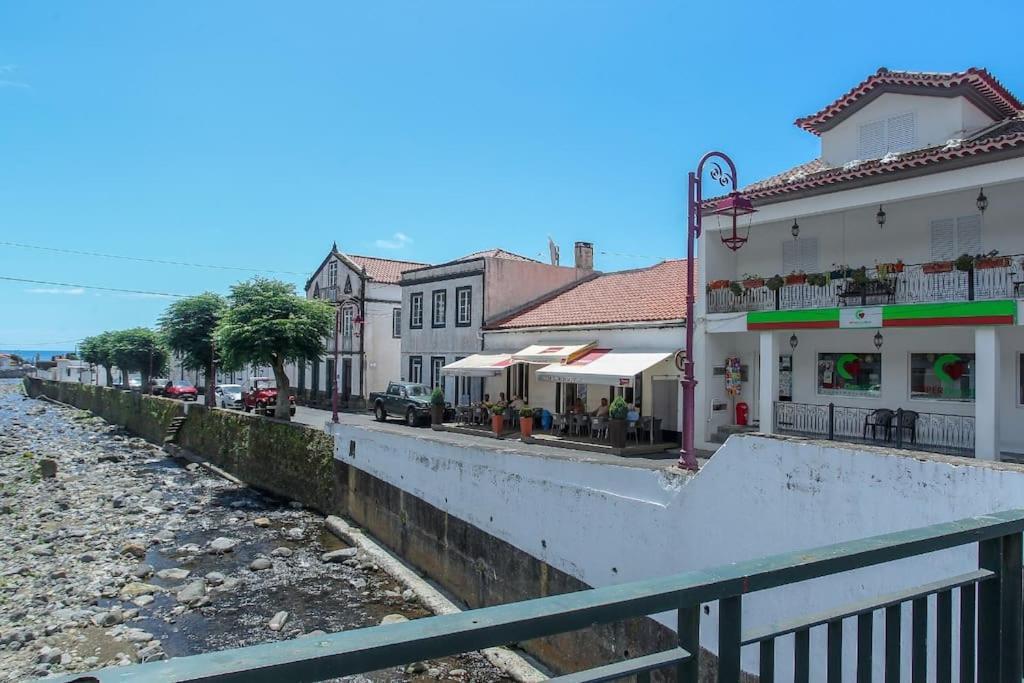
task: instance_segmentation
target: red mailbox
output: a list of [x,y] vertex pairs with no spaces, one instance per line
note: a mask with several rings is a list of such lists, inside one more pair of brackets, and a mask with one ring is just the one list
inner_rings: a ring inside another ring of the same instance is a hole
[[749,407],[746,402],[738,402],[735,407],[735,421],[737,425],[744,426],[748,425]]

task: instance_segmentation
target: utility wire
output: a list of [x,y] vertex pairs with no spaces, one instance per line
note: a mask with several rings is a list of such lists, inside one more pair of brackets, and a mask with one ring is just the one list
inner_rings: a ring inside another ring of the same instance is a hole
[[0,245],[27,249],[106,258],[158,264],[213,269],[280,274],[308,276],[308,273],[258,268],[248,268],[236,266],[205,264],[112,254],[60,248],[6,241],[0,241]]
[[164,297],[183,298],[187,297],[188,295],[172,293],[148,291],[143,290],[123,289],[97,286],[28,279],[0,275],[0,280],[55,286],[77,289],[85,289],[114,292],[160,296]]

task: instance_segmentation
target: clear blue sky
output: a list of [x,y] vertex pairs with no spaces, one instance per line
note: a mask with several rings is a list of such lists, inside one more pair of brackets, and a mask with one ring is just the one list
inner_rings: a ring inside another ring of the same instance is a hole
[[[985,8],[932,2],[767,3],[599,2],[253,2],[54,2],[36,0],[0,6],[0,240],[122,254],[308,273],[335,241],[347,252],[436,262],[495,245],[531,255],[545,253],[548,233],[570,254],[574,239],[596,242],[598,268],[613,271],[683,254],[684,175],[704,150],[717,146],[735,155],[743,183],[813,158],[817,140],[791,125],[794,118],[814,111],[882,65],[895,69],[955,70],[974,65],[990,68],[1010,89],[1024,94],[1018,3],[986,3]],[[153,324],[168,300],[0,281],[0,348],[63,348],[71,340],[110,328]],[[0,275],[179,293],[223,290],[246,273],[128,263],[0,246]]]

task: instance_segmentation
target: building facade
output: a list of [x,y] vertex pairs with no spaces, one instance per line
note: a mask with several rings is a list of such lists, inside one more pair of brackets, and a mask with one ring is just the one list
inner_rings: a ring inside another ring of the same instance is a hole
[[1024,115],[1020,101],[984,69],[944,75],[881,70],[817,113],[797,120],[797,125],[822,140],[819,158],[742,189],[758,211],[740,222],[739,235],[749,239],[735,252],[720,239],[733,225],[713,216],[715,201],[708,201],[701,240],[697,332],[697,446],[710,447],[748,412],[747,423],[763,431],[889,443],[991,459],[1024,451],[1024,333],[1019,309],[1024,261]]

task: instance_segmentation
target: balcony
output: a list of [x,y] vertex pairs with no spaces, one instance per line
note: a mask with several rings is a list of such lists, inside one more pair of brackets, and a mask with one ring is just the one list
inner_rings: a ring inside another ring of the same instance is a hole
[[959,270],[955,261],[949,261],[920,264],[895,264],[859,269],[846,269],[811,275],[795,274],[778,280],[755,278],[739,281],[716,280],[709,283],[707,298],[707,313],[725,313],[749,311],[794,310],[889,304],[934,303],[1011,299],[1017,297],[1024,278],[1024,266],[1019,255],[978,259],[968,270]]

